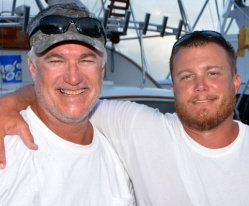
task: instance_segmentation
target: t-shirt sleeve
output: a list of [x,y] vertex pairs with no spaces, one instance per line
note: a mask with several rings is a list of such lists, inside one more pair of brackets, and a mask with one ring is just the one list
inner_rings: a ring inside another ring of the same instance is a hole
[[[91,113],[91,122],[97,127],[100,132],[104,134],[109,141],[113,141],[117,139],[118,139],[119,143],[125,143],[130,135],[131,130],[132,132],[133,121],[135,121],[137,114],[140,109],[141,105],[127,101],[117,101],[99,100],[95,106]],[[126,138],[123,139],[119,138],[122,136]]]
[[29,156],[28,152],[29,150],[18,135],[6,135],[4,139],[6,154],[7,165],[5,169],[4,170],[0,170],[0,185],[1,183],[0,189],[0,205],[2,205],[1,203],[3,203],[5,199],[9,194],[12,189],[13,189],[15,185],[15,181],[21,170],[22,164],[24,164],[24,161],[21,161],[24,159],[25,155]]

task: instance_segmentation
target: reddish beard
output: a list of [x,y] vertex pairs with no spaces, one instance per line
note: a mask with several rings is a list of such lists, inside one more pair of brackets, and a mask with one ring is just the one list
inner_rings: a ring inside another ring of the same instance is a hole
[[[214,116],[209,116],[207,108],[204,107],[198,110],[197,112],[195,111],[192,112],[187,110],[187,108],[185,104],[180,102],[178,98],[176,96],[175,101],[175,108],[178,115],[183,125],[184,125],[192,129],[199,131],[209,131],[217,127],[218,126],[232,114],[236,104],[236,97],[234,92],[230,91],[229,95],[225,96],[223,99],[222,104],[219,105],[219,108],[212,108],[217,110],[216,114],[212,115]],[[208,98],[211,99],[213,98],[216,99],[218,98],[213,97]],[[192,114],[196,113],[196,115]]]

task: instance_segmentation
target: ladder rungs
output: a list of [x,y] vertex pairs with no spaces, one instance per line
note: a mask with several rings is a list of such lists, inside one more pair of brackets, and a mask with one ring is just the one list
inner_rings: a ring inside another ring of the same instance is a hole
[[[128,3],[128,1],[126,0],[113,0],[115,1],[117,2]],[[111,0],[109,0],[111,1],[113,1]]]
[[[114,6],[111,8],[113,9],[126,10],[128,9],[126,7]],[[108,6],[109,10],[111,7],[109,4]]]
[[110,16],[123,17],[125,17],[125,14],[123,14],[111,13]]

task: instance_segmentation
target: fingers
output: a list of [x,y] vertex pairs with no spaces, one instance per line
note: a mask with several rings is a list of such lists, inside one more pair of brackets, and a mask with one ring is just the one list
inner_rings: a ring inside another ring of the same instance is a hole
[[22,139],[24,143],[27,147],[31,149],[36,150],[38,149],[38,147],[34,142],[33,137],[26,122],[21,118],[22,122],[21,120],[17,125],[15,123],[15,127],[12,127],[15,129],[9,129],[9,131],[7,132],[3,129],[4,128],[0,129],[0,168],[1,170],[5,168],[6,166],[5,148],[4,145],[4,136],[7,134],[11,135],[12,134],[18,134]]
[[0,137],[3,137],[1,138],[0,139],[0,168],[1,170],[5,168],[6,166],[5,150],[4,144],[4,140],[3,138],[5,134],[4,132],[0,131]]
[[34,142],[32,134],[30,132],[28,125],[27,126],[26,122],[23,122],[21,126],[18,126],[19,134],[19,135],[23,141],[26,146],[30,149],[37,150],[38,148],[38,147]]

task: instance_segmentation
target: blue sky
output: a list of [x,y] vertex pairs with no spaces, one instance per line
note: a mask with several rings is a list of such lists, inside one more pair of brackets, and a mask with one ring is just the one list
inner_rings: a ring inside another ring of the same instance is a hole
[[[178,23],[181,18],[178,7],[177,0],[131,0],[134,13],[137,21],[143,21],[145,17],[145,13],[151,13],[150,23],[161,24],[163,16],[169,16],[168,25],[172,27],[177,27]],[[168,72],[168,62],[172,46],[175,41],[175,36],[166,36],[168,37],[160,38],[162,37],[144,39],[143,41],[148,64],[152,76],[156,79],[160,79],[165,78]],[[196,30],[208,29],[212,30],[216,30],[218,22],[217,19],[217,15],[215,7],[215,0],[210,0],[199,22],[196,27]],[[132,40],[128,41],[123,41],[117,45],[117,49],[141,65],[140,51],[139,47],[138,40]],[[203,0],[182,0],[188,15],[191,24],[193,25],[194,22],[205,1]],[[91,12],[98,13],[101,6],[100,0],[96,4],[96,0],[82,0],[81,2],[87,6]],[[35,0],[17,0],[17,6],[24,4],[31,6],[31,15],[35,15],[38,11]],[[0,0],[0,10],[10,10],[12,7],[12,0]],[[222,8],[224,0],[218,0],[219,7]],[[232,28],[236,33],[238,29],[235,23]],[[134,31],[130,31],[127,35],[133,35]],[[43,5],[46,6],[45,0],[42,0]]]

